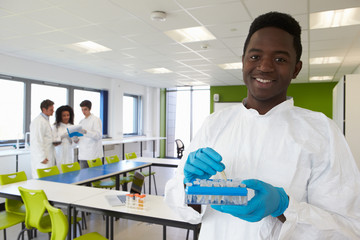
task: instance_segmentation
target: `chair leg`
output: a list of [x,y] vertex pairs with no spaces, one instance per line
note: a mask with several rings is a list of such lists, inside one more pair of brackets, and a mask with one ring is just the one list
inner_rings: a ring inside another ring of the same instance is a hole
[[[22,230],[25,229],[25,224],[23,221],[21,225],[22,226]],[[30,240],[30,236],[28,231],[28,237]],[[24,235],[22,235],[22,240],[24,240]]]
[[[24,235],[25,231],[29,232],[28,233],[28,235],[30,230],[25,228],[23,229],[22,229],[18,235],[17,240],[20,240],[20,236],[22,236],[23,239]],[[29,239],[32,239],[30,237],[29,235]]]
[[189,234],[190,230],[188,229],[187,231],[186,240],[188,240],[189,236]]
[[87,225],[85,212],[82,211],[81,214],[82,212],[82,219],[83,229],[87,229]]
[[3,234],[4,240],[6,240],[6,229],[3,229]]
[[157,189],[156,184],[155,175],[151,175],[153,176],[155,191],[156,195],[159,195],[157,193]]
[[82,235],[82,231],[80,223],[78,221],[77,225],[79,229],[79,231],[80,237]]
[[145,177],[144,179],[143,187],[144,189],[144,194],[146,194],[146,188],[145,181]]

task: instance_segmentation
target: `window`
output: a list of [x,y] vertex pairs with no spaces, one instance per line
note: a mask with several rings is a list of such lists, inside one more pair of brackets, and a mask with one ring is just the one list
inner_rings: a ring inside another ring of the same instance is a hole
[[63,87],[36,84],[32,83],[34,84],[31,84],[31,121],[38,116],[41,112],[40,105],[43,100],[48,99],[49,99],[54,102],[54,113],[49,119],[51,126],[55,121],[55,112],[57,108],[63,105],[67,105],[67,89]]
[[210,92],[209,87],[178,87],[180,88],[167,89],[166,98],[166,138],[167,136],[166,145],[166,156],[176,156],[176,148],[175,139],[181,139],[186,147],[190,142],[200,128],[204,120],[210,113]]
[[20,139],[24,139],[24,83],[19,81],[15,81],[0,79],[0,100],[1,104],[2,118],[0,118],[0,141]]
[[91,109],[91,113],[100,118],[100,92],[91,91],[85,90],[81,90],[75,89],[74,92],[74,116],[75,114],[74,120],[74,124],[78,124],[84,117],[84,116],[81,110],[80,104],[83,100],[87,100],[91,101],[92,105]]
[[142,121],[141,123],[142,115],[142,109],[141,96],[131,95],[125,94],[123,97],[123,134],[126,135],[141,135],[142,133]]
[[[75,124],[79,122],[83,117],[79,103],[88,98],[92,103],[92,108],[91,112],[98,116],[103,122],[103,136],[106,136],[108,127],[107,123],[108,107],[108,91],[104,90],[90,89],[84,89],[80,87],[21,78],[3,75],[0,75],[0,94],[1,108],[4,113],[8,114],[0,120],[0,145],[13,144],[18,139],[24,141],[25,132],[29,132],[29,127],[32,120],[41,113],[40,105],[43,100],[48,99],[54,101],[54,110],[63,105],[69,105],[74,108],[75,116]],[[55,112],[50,119],[50,124],[55,123]]]

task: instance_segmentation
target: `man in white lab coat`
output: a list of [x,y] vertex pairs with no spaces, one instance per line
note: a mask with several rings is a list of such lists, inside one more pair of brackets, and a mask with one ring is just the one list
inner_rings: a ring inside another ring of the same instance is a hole
[[31,122],[30,127],[30,144],[31,158],[32,178],[37,178],[38,177],[36,169],[45,168],[49,167],[54,166],[55,162],[55,151],[54,147],[52,130],[51,126],[49,122],[49,117],[53,115],[54,109],[54,102],[48,99],[46,99],[41,103],[40,107],[42,112]]
[[[251,24],[248,36],[245,42],[242,59],[243,65],[243,79],[248,89],[247,96],[240,105],[227,108],[208,117],[190,145],[179,166],[175,177],[166,184],[165,201],[184,219],[192,223],[202,223],[199,239],[203,240],[222,239],[318,239],[360,239],[360,174],[353,157],[343,135],[334,122],[323,114],[294,106],[293,98],[287,97],[287,89],[292,79],[296,78],[302,67],[301,56],[301,29],[297,21],[289,15],[276,12],[271,12],[260,16]],[[218,173],[223,171],[230,179],[241,178],[247,187],[254,190],[255,195],[246,206],[234,205],[205,205],[195,209],[185,204],[184,184],[197,179],[221,178]]]
[[81,168],[88,168],[87,160],[91,160],[97,158],[103,158],[102,137],[102,126],[101,119],[97,117],[90,112],[91,110],[92,104],[89,100],[85,100],[80,103],[80,106],[85,117],[85,118],[81,120],[79,124],[82,126],[82,132],[84,135],[80,137],[78,142],[79,150],[78,158],[81,166]]

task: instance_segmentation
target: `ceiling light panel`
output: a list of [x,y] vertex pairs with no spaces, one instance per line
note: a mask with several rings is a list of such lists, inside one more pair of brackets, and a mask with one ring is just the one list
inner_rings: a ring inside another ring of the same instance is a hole
[[312,76],[314,77],[310,77],[310,81],[331,81],[333,78],[333,76]]
[[151,69],[146,69],[145,71],[150,73],[157,74],[171,73],[172,71],[168,69],[164,68],[153,68]]
[[69,47],[76,50],[87,53],[96,53],[109,51],[113,50],[104,46],[91,41],[86,41],[84,42],[80,42],[72,44]]
[[338,57],[334,56],[332,57],[322,57],[314,58],[310,58],[310,63],[311,65],[322,64],[332,64],[339,63],[341,62],[343,58],[342,57]]
[[241,69],[242,69],[242,63],[240,62],[235,62],[233,63],[218,64],[220,65],[218,66],[226,70]]
[[216,39],[214,35],[204,27],[191,27],[193,28],[188,28],[173,30],[165,32],[166,35],[175,41],[181,43],[204,41],[212,40]]
[[316,29],[327,28],[340,27],[360,24],[360,7],[356,8],[352,8],[336,10],[320,12],[310,14],[310,29]]

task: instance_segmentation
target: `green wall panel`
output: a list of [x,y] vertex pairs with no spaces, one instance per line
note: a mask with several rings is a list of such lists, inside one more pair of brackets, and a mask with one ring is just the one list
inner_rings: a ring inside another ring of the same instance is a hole
[[[295,106],[306,108],[315,111],[322,112],[330,118],[332,118],[332,93],[333,89],[337,82],[333,82],[331,83],[307,83],[291,84],[288,89],[288,96],[293,96]],[[210,88],[211,104],[211,112],[213,112],[213,96],[216,92],[220,97],[219,102],[240,102],[247,94],[247,90],[246,86],[242,85],[238,85],[236,86],[214,86]]]
[[[161,89],[160,92],[160,137],[166,137],[166,89]],[[160,150],[159,157],[165,157],[166,147],[166,140],[160,140]]]

